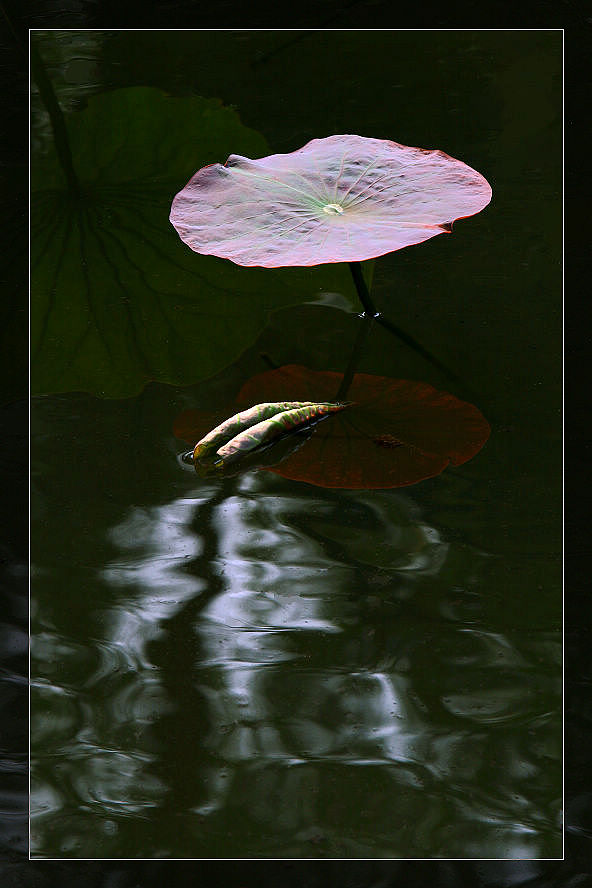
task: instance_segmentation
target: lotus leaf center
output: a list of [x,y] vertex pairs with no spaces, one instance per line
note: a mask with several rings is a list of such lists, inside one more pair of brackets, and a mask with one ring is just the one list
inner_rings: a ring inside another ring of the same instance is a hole
[[326,214],[331,215],[340,215],[345,211],[341,205],[335,203],[331,203],[323,206],[323,210]]

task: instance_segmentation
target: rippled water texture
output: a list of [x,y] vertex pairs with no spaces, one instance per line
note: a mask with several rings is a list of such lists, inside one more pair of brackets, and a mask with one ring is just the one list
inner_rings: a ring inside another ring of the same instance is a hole
[[[41,856],[254,857],[518,857],[542,855],[558,840],[560,641],[542,624],[520,632],[503,602],[508,560],[465,543],[429,521],[412,490],[360,492],[319,490],[263,472],[207,484],[181,471],[170,453],[161,478],[137,497],[143,466],[131,467],[141,443],[132,439],[125,481],[105,472],[112,455],[98,458],[95,477],[83,482],[85,465],[57,457],[57,438],[83,425],[96,408],[92,401],[63,399],[45,414],[45,439],[52,457],[41,462],[38,505],[51,493],[55,514],[44,541],[39,538],[32,655],[33,853]],[[97,444],[120,431],[125,410],[106,407],[96,425]],[[81,490],[76,523],[67,511],[70,489]],[[97,522],[85,516],[84,498],[93,503]],[[460,479],[450,479],[445,498],[453,498]],[[148,476],[157,454],[146,456]]]

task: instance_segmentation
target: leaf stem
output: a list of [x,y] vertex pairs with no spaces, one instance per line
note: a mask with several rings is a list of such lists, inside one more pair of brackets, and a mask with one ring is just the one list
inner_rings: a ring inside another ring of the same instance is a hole
[[375,318],[378,314],[369,294],[363,275],[360,262],[350,262],[349,265],[359,298],[365,313]]
[[48,76],[42,59],[32,39],[31,44],[31,66],[33,77],[37,85],[41,99],[48,113],[53,133],[56,150],[60,164],[65,175],[70,193],[77,198],[80,194],[80,186],[75,171],[63,114]]
[[365,312],[361,316],[362,324],[359,328],[350,358],[342,380],[334,400],[337,401],[344,401],[354,376],[362,351],[375,319],[372,315]]
[[414,338],[399,327],[377,310],[373,303],[362,273],[360,262],[350,262],[349,265],[359,298],[364,310],[364,317],[369,317],[374,320],[390,333],[399,339],[439,370],[444,376],[458,384],[466,386],[464,380],[452,371]]

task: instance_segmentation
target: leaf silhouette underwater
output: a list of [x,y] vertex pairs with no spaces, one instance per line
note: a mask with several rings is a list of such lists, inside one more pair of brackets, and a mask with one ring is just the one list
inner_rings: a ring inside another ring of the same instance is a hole
[[[304,269],[245,269],[209,256],[196,256],[180,241],[168,220],[172,196],[195,168],[231,151],[263,155],[269,150],[265,137],[242,124],[237,114],[212,97],[173,97],[150,87],[115,89],[89,97],[84,110],[63,113],[61,139],[51,138],[51,128],[42,127],[31,156],[31,394],[84,391],[106,398],[133,397],[152,381],[186,386],[220,372],[257,339],[267,322],[270,307],[281,308],[314,299],[319,292],[341,292],[349,283],[349,270],[331,265],[318,270],[314,283]],[[70,179],[63,170],[62,144],[68,148],[71,170]]]
[[[211,458],[200,466],[200,450],[194,465],[199,474],[225,473],[228,468],[232,474],[256,468],[263,468],[288,478],[330,488],[361,489],[382,489],[406,486],[439,474],[448,464],[459,465],[471,459],[485,445],[491,428],[477,407],[424,383],[356,373],[347,393],[348,403],[335,404],[335,396],[344,375],[330,371],[313,371],[299,365],[287,365],[256,375],[243,386],[237,397],[237,404],[251,403],[264,397],[275,406],[292,402],[296,395],[308,399],[302,410],[311,410],[315,406],[329,408],[323,416],[327,422],[312,414],[291,428],[277,429],[249,450],[238,448],[231,462],[224,465],[224,458],[217,457],[218,467]],[[192,443],[214,423],[213,414],[187,409],[174,423],[175,436]],[[250,410],[256,411],[265,405],[260,403]],[[261,451],[260,444],[267,445],[265,455]]]
[[327,263],[356,262],[370,259],[451,231],[453,221],[479,213],[491,200],[492,190],[486,179],[472,168],[440,151],[408,147],[392,141],[351,135],[338,135],[312,140],[298,150],[288,154],[276,154],[254,160],[232,154],[224,165],[216,163],[198,170],[172,202],[170,220],[182,240],[195,252],[226,258],[239,265],[268,267],[311,266]]

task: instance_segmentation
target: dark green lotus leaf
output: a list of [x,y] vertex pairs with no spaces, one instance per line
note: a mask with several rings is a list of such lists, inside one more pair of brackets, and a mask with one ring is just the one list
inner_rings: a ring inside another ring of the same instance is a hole
[[349,292],[352,288],[346,266],[318,269],[248,270],[214,257],[196,255],[178,239],[168,219],[171,199],[197,165],[210,163],[229,150],[261,155],[269,151],[263,136],[243,126],[237,114],[215,99],[170,97],[153,88],[129,88],[91,97],[85,110],[66,114],[59,156],[54,143],[43,144],[32,157],[31,259],[31,380],[33,394],[81,390],[107,397],[132,397],[150,380],[186,385],[207,377],[226,367],[256,339],[273,309],[319,298],[323,292]]

